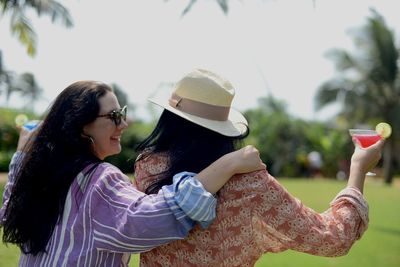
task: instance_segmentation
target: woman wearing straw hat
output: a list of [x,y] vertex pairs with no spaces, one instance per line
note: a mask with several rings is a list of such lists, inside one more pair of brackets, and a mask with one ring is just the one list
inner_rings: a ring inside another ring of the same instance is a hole
[[[294,197],[265,170],[234,176],[218,193],[217,219],[207,229],[195,228],[185,240],[176,241],[141,254],[141,266],[253,266],[262,254],[269,252],[278,252],[290,249],[321,256],[338,256],[346,254],[354,242],[361,237],[368,224],[368,205],[362,194],[365,173],[379,161],[383,141],[368,149],[356,149],[352,158],[352,163],[348,186],[341,191],[330,204],[330,208],[323,213],[318,213],[307,207]],[[185,170],[195,170],[206,166],[221,155],[234,150],[236,145],[248,134],[248,125],[244,116],[230,106],[234,95],[234,89],[230,82],[210,71],[197,69],[183,77],[168,96],[157,96],[149,101],[165,108],[154,130],[137,148],[142,152],[135,164],[136,184],[139,190],[149,193],[156,193],[163,185],[171,184],[170,174]]]

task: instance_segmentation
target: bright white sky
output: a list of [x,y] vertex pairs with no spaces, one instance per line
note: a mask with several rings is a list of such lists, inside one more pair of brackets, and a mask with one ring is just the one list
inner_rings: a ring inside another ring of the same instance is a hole
[[[333,63],[323,55],[333,47],[353,49],[348,30],[363,25],[372,5],[385,17],[387,23],[399,37],[400,20],[397,1],[389,0],[250,0],[230,0],[230,12],[225,17],[215,0],[199,0],[185,17],[179,16],[189,0],[139,0],[135,1],[129,0],[62,0],[63,4],[68,8],[74,20],[74,28],[67,29],[57,24],[51,24],[48,17],[37,19],[33,13],[33,23],[38,36],[38,52],[36,58],[30,58],[16,39],[10,36],[8,18],[0,21],[1,48],[5,67],[18,73],[33,72],[47,100],[37,104],[36,110],[42,112],[61,90],[76,80],[89,79],[119,84],[129,95],[129,100],[137,106],[136,116],[147,119],[149,112],[146,99],[160,88],[160,84],[177,81],[184,74],[197,67],[213,70],[231,81],[236,88],[236,95],[233,105],[242,111],[256,106],[258,98],[270,94],[285,101],[291,114],[306,119],[325,119],[332,113],[333,108],[315,114],[313,107],[313,99],[318,86],[334,74]],[[12,104],[18,106],[24,105],[23,101],[14,98]]]

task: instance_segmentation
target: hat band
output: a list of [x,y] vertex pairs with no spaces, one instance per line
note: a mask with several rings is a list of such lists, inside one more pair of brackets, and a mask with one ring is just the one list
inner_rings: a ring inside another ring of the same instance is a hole
[[186,113],[207,119],[221,121],[226,121],[229,115],[230,107],[227,107],[212,105],[181,97],[175,93],[172,93],[171,97],[169,100],[169,104],[170,106]]

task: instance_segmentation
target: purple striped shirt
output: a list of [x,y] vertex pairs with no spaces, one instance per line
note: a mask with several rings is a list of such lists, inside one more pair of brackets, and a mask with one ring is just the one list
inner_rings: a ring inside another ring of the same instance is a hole
[[[147,251],[157,246],[179,239],[183,239],[194,225],[194,221],[180,208],[187,206],[183,199],[190,199],[186,195],[201,191],[194,203],[191,197],[191,205],[198,206],[205,201],[211,202],[198,216],[207,217],[208,222],[214,220],[216,200],[201,185],[196,179],[189,175],[174,176],[174,185],[163,187],[157,195],[147,195],[135,189],[127,176],[121,173],[119,169],[109,163],[101,163],[92,173],[88,173],[88,167],[80,173],[73,182],[67,195],[63,214],[59,222],[56,226],[46,248],[47,253],[40,253],[35,256],[31,254],[21,254],[19,266],[128,266],[129,254]],[[4,205],[0,211],[0,218],[3,218],[4,211],[12,188],[16,162],[19,155],[15,155],[10,166],[9,180],[6,186],[3,198]]]

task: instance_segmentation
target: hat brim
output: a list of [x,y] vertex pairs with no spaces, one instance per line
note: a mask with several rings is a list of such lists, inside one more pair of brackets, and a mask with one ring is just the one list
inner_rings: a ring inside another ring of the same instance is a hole
[[168,97],[154,96],[156,97],[149,98],[148,100],[153,103],[181,117],[187,120],[206,128],[226,136],[234,137],[239,136],[247,132],[248,128],[248,123],[245,117],[238,111],[231,107],[229,113],[228,120],[224,121],[220,121],[207,119],[190,114],[177,109],[169,105]]

